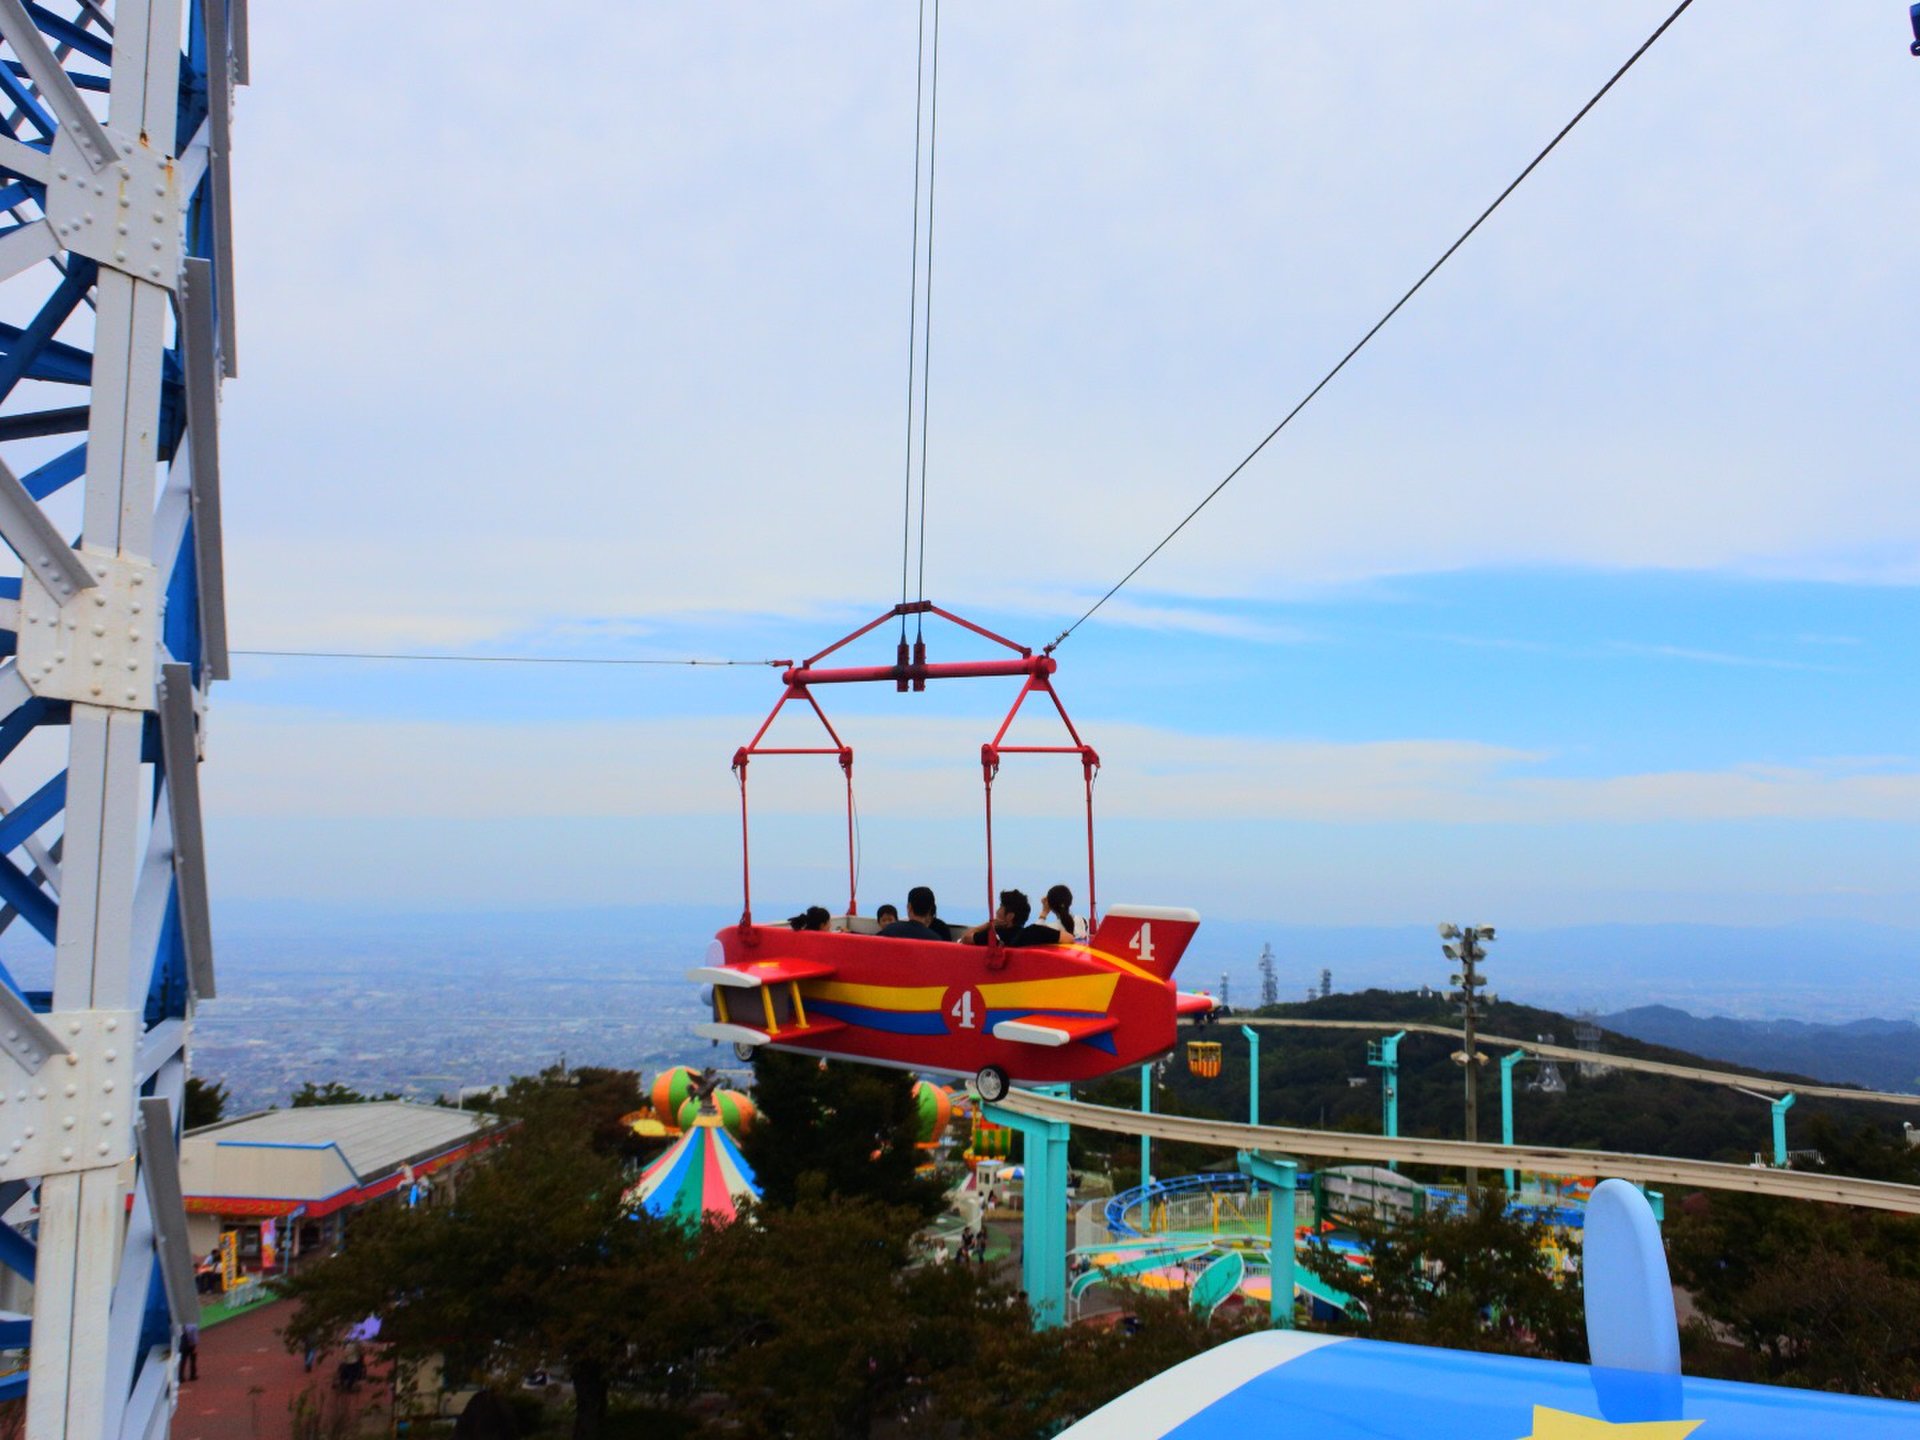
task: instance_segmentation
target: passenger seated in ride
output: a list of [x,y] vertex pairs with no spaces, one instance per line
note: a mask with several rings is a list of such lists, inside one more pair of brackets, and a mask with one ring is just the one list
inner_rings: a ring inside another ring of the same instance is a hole
[[829,929],[832,917],[825,907],[814,905],[801,914],[790,918],[788,922],[792,931],[825,931]]
[[1048,890],[1042,902],[1040,919],[1038,923],[1059,931],[1062,943],[1071,943],[1078,934],[1077,923],[1071,912],[1073,897],[1071,890],[1065,884],[1056,884]]
[[928,887],[923,885],[911,888],[907,897],[908,919],[883,926],[879,932],[882,938],[900,938],[950,940],[954,937],[948,924],[937,916],[937,907],[934,892]]
[[1028,923],[1031,913],[1031,903],[1023,892],[1016,889],[1001,892],[999,905],[991,922],[971,927],[960,936],[961,943],[988,945],[990,931],[997,936],[1001,945],[1008,948],[1023,948],[1057,944],[1061,939],[1060,932],[1046,925]]
[[889,903],[880,905],[875,911],[875,923],[882,931],[887,926],[898,922],[899,917],[896,907]]

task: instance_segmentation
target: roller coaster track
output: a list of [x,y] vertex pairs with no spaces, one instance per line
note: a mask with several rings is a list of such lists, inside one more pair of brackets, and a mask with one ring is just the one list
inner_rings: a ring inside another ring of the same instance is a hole
[[[1920,1095],[1871,1091],[1856,1088],[1784,1081],[1757,1075],[1707,1069],[1659,1061],[1613,1055],[1542,1042],[1479,1033],[1476,1042],[1492,1047],[1521,1049],[1539,1057],[1655,1074],[1758,1092],[1880,1103],[1920,1108]],[[1340,1020],[1245,1018],[1234,1016],[1230,1023],[1254,1027],[1345,1030],[1379,1033],[1400,1031],[1449,1037],[1465,1043],[1461,1030],[1433,1024]]]
[[1396,1161],[1461,1168],[1520,1168],[1551,1174],[1615,1177],[1641,1182],[1810,1200],[1920,1215],[1920,1187],[1804,1172],[1646,1155],[1519,1145],[1511,1146],[1409,1137],[1387,1137],[1299,1128],[1248,1125],[1209,1119],[1134,1112],[1014,1089],[997,1107],[1014,1113],[1090,1129],[1221,1148],[1372,1162]]

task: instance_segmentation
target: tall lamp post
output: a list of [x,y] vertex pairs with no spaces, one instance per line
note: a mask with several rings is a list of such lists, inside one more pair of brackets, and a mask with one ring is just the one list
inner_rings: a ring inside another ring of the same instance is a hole
[[[1464,1038],[1463,1048],[1451,1057],[1464,1070],[1465,1138],[1470,1144],[1478,1140],[1477,1111],[1477,1080],[1479,1067],[1488,1059],[1476,1050],[1476,1026],[1482,1015],[1479,993],[1486,983],[1477,968],[1487,958],[1483,946],[1497,939],[1494,927],[1487,925],[1460,927],[1449,923],[1438,926],[1445,956],[1460,968],[1449,978],[1458,989],[1448,993],[1461,1015]],[[1466,1194],[1470,1206],[1477,1189],[1477,1169],[1471,1166],[1466,1169]]]

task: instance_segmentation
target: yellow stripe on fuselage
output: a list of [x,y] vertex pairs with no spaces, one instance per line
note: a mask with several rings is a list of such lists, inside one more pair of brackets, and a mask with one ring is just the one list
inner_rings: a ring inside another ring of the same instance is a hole
[[1119,976],[1094,974],[1043,979],[982,983],[979,987],[982,998],[990,1010],[1012,1010],[1105,1012],[1109,1007]]
[[1127,974],[1157,984],[1166,984],[1164,980],[1130,961],[1103,951],[1096,950],[1084,945],[1075,946],[1090,956],[1110,965]]
[[927,1011],[937,1009],[945,992],[944,986],[888,986],[856,983],[836,980],[822,980],[815,982],[805,982],[805,993],[808,999],[849,1004],[886,1011]]

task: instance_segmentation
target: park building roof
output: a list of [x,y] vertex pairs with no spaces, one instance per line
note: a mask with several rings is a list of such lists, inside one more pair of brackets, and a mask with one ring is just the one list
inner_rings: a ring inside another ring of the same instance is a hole
[[181,1146],[181,1176],[189,1211],[235,1215],[319,1214],[373,1200],[467,1157],[488,1144],[501,1127],[494,1116],[398,1100],[265,1111],[189,1131]]

